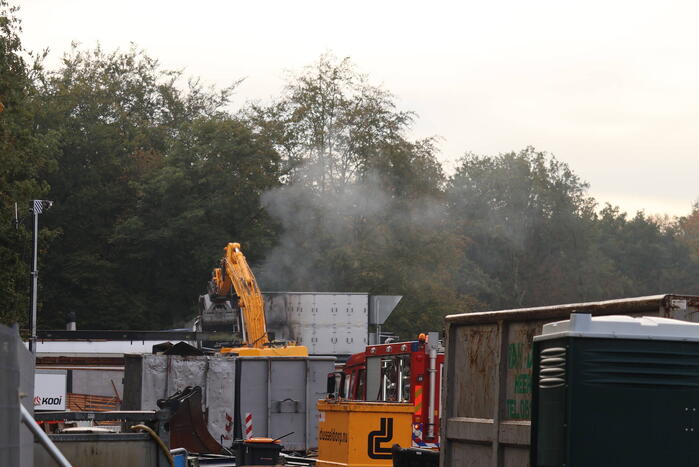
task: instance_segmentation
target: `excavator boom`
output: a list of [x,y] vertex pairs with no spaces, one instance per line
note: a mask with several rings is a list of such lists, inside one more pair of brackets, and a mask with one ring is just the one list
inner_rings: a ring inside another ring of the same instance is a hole
[[254,275],[238,243],[229,243],[224,249],[226,255],[222,258],[220,267],[214,269],[212,278],[209,288],[209,295],[218,300],[236,296],[242,319],[243,347],[237,348],[222,348],[221,353],[236,353],[240,355],[294,356],[308,356],[307,347],[294,345],[272,346],[267,333],[264,306],[264,300]]
[[224,248],[225,254],[220,268],[215,268],[213,280],[216,287],[216,293],[220,296],[226,296],[230,294],[232,288],[238,297],[238,302],[243,318],[244,343],[249,347],[258,348],[264,348],[269,344],[264,313],[264,300],[254,275],[248,264],[244,255],[240,249],[240,243],[230,243]]

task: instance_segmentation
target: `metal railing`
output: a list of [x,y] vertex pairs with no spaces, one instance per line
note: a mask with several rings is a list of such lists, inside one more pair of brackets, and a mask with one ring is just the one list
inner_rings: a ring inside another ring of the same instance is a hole
[[19,405],[21,412],[21,420],[29,429],[33,433],[37,440],[47,451],[60,467],[72,467],[72,465],[65,457],[49,437],[36,422],[32,416],[22,404]]

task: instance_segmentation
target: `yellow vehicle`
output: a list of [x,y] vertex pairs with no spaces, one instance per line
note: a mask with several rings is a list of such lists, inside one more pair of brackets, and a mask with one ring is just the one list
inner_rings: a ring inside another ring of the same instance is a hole
[[[393,467],[393,455],[397,454],[400,461],[394,465],[413,465],[408,459],[412,456],[420,456],[425,462],[418,465],[434,465],[438,464],[439,386],[444,357],[438,333],[421,334],[416,341],[375,344],[367,346],[365,351],[351,356],[342,369],[328,374],[327,399],[318,401],[317,406],[320,413],[319,426],[319,448],[316,467]],[[404,449],[393,449],[396,444]]]
[[411,423],[414,407],[409,403],[356,401],[337,399],[326,399],[316,402],[319,413],[318,457],[316,461],[316,467],[389,467],[393,465],[392,456],[392,445],[397,444],[404,446],[411,446]]
[[200,327],[205,330],[223,330],[240,335],[240,347],[223,347],[221,353],[233,353],[243,356],[308,356],[308,349],[304,346],[298,346],[293,343],[280,344],[271,342],[267,333],[263,298],[254,275],[241,251],[239,243],[230,243],[224,248],[225,256],[221,259],[220,267],[214,269],[209,284],[207,294],[200,297]]

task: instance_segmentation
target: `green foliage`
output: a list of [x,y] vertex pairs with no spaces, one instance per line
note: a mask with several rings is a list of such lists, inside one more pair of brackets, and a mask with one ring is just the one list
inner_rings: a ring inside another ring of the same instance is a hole
[[[454,221],[455,228],[472,241],[465,253],[466,259],[473,263],[492,280],[473,285],[481,289],[470,290],[467,284],[465,291],[474,293],[493,307],[514,307],[584,299],[598,295],[594,289],[595,281],[588,281],[583,275],[588,259],[595,256],[589,236],[594,219],[594,201],[585,194],[586,186],[564,163],[530,147],[518,153],[510,153],[493,157],[465,156],[447,188],[450,216]],[[550,287],[553,280],[557,287]]]
[[682,235],[687,226],[686,218],[670,222],[648,217],[642,212],[638,212],[632,219],[627,219],[626,213],[621,213],[618,209],[607,205],[601,212],[598,226],[599,232],[598,243],[602,252],[613,263],[621,295],[631,295],[665,293],[669,291],[687,291],[684,293],[695,293],[699,292],[695,278],[699,270],[699,261],[692,255],[691,244],[686,244],[688,236]]
[[464,259],[472,269],[466,273],[462,291],[479,299],[493,309],[511,308],[665,293],[670,291],[699,292],[699,285],[691,278],[699,265],[682,242],[681,225],[690,226],[689,220],[665,221],[646,217],[641,211],[629,221],[626,214],[608,205],[597,214],[594,199],[586,194],[587,186],[565,164],[546,154],[528,148],[522,151],[492,157],[467,155],[448,184],[449,213],[454,225],[470,242],[464,252]]
[[241,239],[250,259],[254,260],[268,247],[272,231],[267,215],[258,205],[261,193],[278,183],[277,155],[268,145],[256,139],[241,122],[228,118],[211,118],[196,120],[177,137],[168,156],[161,165],[137,182],[138,208],[117,223],[109,242],[120,260],[119,276],[126,278],[125,288],[143,309],[132,321],[141,317],[149,319],[139,326],[147,326],[154,322],[169,325],[175,320],[184,321],[193,317],[196,312],[196,300],[203,291],[213,266],[222,254],[223,247],[230,241]]
[[43,72],[40,57],[30,64],[24,61],[15,9],[0,2],[0,322],[23,322],[28,302],[29,235],[22,222],[17,229],[13,221],[15,201],[24,216],[30,199],[47,197],[56,203],[42,218],[41,252],[40,328],[62,327],[67,312],[76,311],[81,328],[158,328],[182,324],[196,314],[196,301],[227,241],[241,241],[264,290],[339,291],[405,295],[385,327],[409,339],[419,332],[441,329],[445,314],[611,298],[665,292],[699,293],[699,206],[683,219],[654,219],[641,212],[632,217],[609,205],[599,211],[582,180],[564,162],[534,148],[493,156],[464,155],[452,177],[445,177],[434,138],[414,141],[407,137],[415,114],[398,109],[394,96],[357,71],[350,61],[327,54],[291,78],[280,97],[268,105],[252,104],[236,117],[226,110],[234,86],[221,90],[203,87],[197,80],[184,81],[182,73],[162,69],[156,60],[134,47],[126,51],[83,50],[74,45],[56,71]]
[[267,230],[256,199],[262,191],[277,180],[276,153],[267,145],[259,143],[247,128],[224,112],[231,89],[218,91],[204,89],[197,81],[189,81],[185,92],[180,89],[181,73],[162,70],[157,61],[133,47],[127,52],[82,51],[76,46],[64,58],[62,68],[48,75],[42,90],[46,111],[42,116],[44,125],[60,131],[59,169],[49,180],[56,205],[46,220],[62,226],[62,235],[55,241],[47,262],[44,323],[60,327],[66,312],[75,310],[82,327],[141,328],[166,326],[193,313],[199,291],[207,279],[212,259],[227,242],[245,233],[264,241]]
[[340,60],[326,54],[315,64],[292,78],[281,98],[267,107],[255,106],[248,113],[249,119],[259,133],[272,141],[282,155],[287,168],[286,184],[263,196],[263,203],[270,215],[281,223],[282,233],[275,248],[269,252],[259,275],[264,287],[279,290],[341,291],[400,294],[406,297],[388,325],[394,330],[411,336],[415,330],[434,326],[445,313],[471,310],[477,301],[456,290],[460,239],[447,230],[443,199],[444,177],[433,140],[410,141],[405,136],[413,117],[413,113],[398,111],[391,93],[369,83],[366,77],[355,71],[348,59]]
[[[41,71],[41,56],[29,65],[23,58],[26,54],[22,47],[19,35],[20,23],[16,15],[17,7],[11,7],[4,0],[0,0],[0,322],[8,324],[16,322],[25,323],[27,318],[29,281],[30,235],[22,222],[15,224],[15,203],[17,203],[19,217],[23,218],[27,216],[30,200],[43,197],[48,188],[44,175],[54,167],[53,160],[55,141],[54,133],[39,126],[35,118],[38,107],[35,82]],[[42,241],[49,233],[44,231],[42,235]]]
[[693,260],[699,261],[699,200],[693,203],[691,213],[687,216],[681,218],[678,223],[678,230],[681,241],[689,248]]
[[365,76],[356,72],[348,57],[340,60],[330,54],[323,54],[318,61],[290,80],[282,97],[269,106],[252,105],[247,113],[249,120],[261,134],[273,142],[285,162],[288,182],[304,185],[320,191],[343,190],[345,186],[362,180],[369,176],[372,168],[380,163],[385,147],[404,142],[403,134],[411,122],[413,113],[397,111],[393,96],[384,89],[370,84]]

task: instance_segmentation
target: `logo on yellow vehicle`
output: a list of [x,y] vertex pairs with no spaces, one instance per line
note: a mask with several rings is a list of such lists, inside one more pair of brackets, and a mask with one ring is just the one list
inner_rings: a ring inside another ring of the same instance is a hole
[[372,431],[369,433],[367,441],[368,455],[371,459],[392,459],[390,444],[387,448],[381,444],[388,443],[393,439],[393,418],[383,417],[380,420],[380,426],[379,430]]

